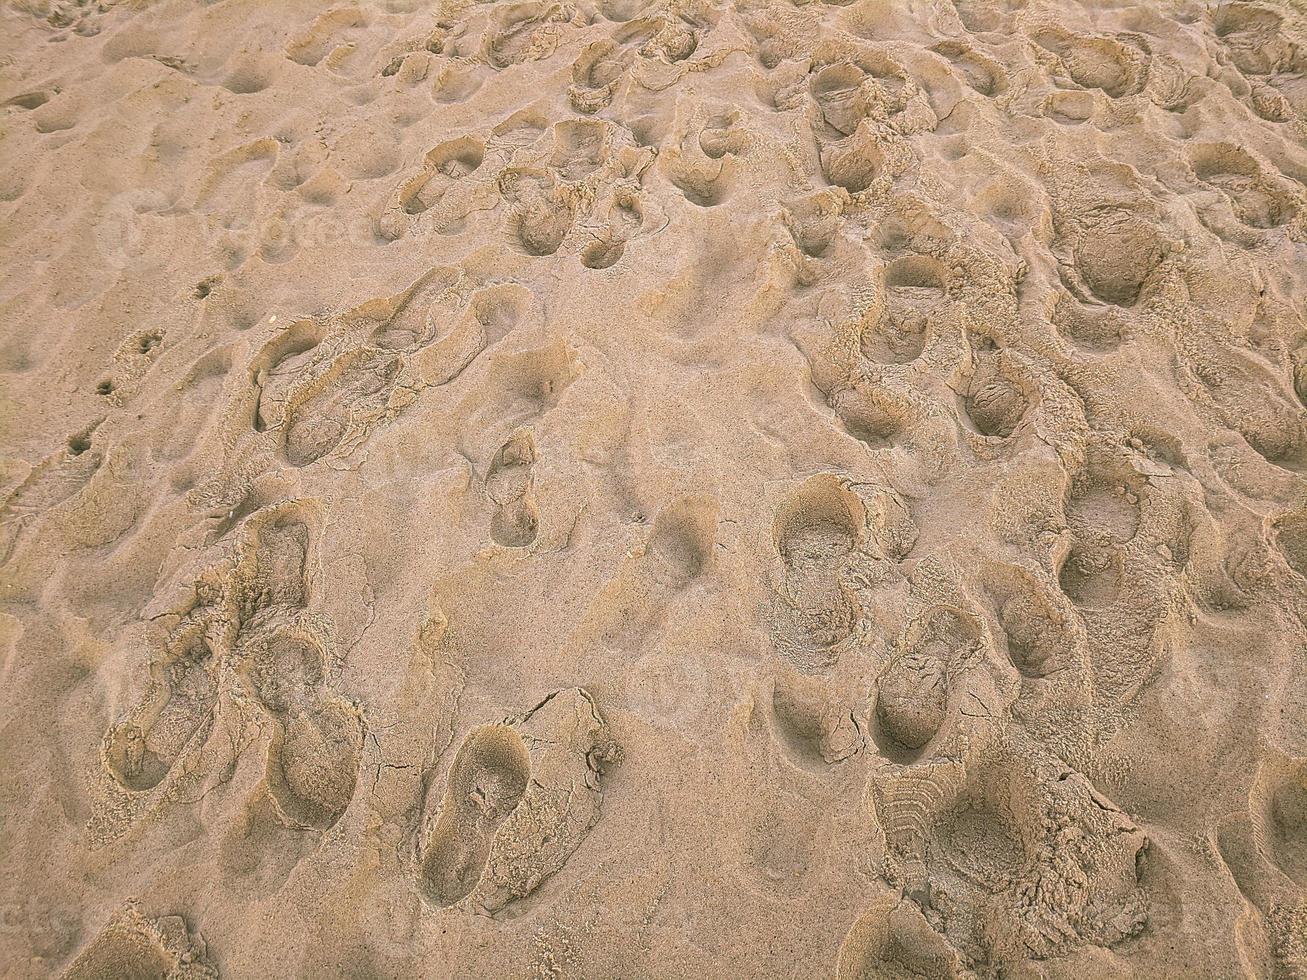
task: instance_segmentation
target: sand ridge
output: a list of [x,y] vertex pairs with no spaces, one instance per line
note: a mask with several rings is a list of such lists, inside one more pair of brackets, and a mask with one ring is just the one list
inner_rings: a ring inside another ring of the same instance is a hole
[[927,977],[1307,977],[1307,12],[1293,2],[527,0],[505,3],[6,0],[0,8],[0,372],[0,677],[0,846],[3,972],[14,976]]

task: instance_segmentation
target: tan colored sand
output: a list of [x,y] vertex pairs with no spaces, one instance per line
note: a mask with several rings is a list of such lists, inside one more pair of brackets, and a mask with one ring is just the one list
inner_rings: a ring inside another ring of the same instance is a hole
[[508,3],[5,0],[0,13],[0,772],[0,971],[5,977],[884,978],[1307,977],[1307,11],[1288,2],[589,0]]

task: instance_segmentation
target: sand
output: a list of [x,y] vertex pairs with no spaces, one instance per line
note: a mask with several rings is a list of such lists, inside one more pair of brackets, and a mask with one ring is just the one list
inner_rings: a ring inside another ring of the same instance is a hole
[[0,10],[0,764],[0,971],[5,977],[886,978],[1307,977],[1307,7],[1287,2],[576,0],[503,3],[6,0]]

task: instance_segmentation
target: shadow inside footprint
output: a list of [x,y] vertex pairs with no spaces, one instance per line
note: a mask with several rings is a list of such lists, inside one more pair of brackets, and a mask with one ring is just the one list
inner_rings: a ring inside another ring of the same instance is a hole
[[464,742],[452,764],[440,816],[432,832],[421,865],[422,880],[428,898],[439,907],[451,906],[469,895],[479,883],[495,832],[523,798],[530,775],[530,758],[521,735],[506,725],[489,725],[474,731]]
[[355,417],[364,414],[373,403],[384,403],[390,387],[402,365],[399,358],[361,348],[349,354],[330,368],[310,393],[295,402],[286,414],[285,453],[287,461],[297,467],[305,466],[329,454],[341,444],[355,423]]
[[277,724],[267,755],[267,788],[279,815],[288,825],[326,831],[338,821],[355,793],[363,731],[362,720],[354,706],[325,690],[325,657],[319,645],[298,634],[275,635],[255,649],[246,668],[248,682],[254,697]]
[[327,830],[340,819],[353,796],[357,779],[361,738],[360,720],[352,705],[333,699],[292,714],[269,746],[267,776],[269,792],[280,814],[298,826],[320,830]]
[[[860,503],[834,476],[824,474],[809,479],[781,509],[774,525],[775,544],[784,568],[783,586],[775,612],[775,633],[779,647],[808,651],[795,666],[811,669],[829,665],[830,650],[852,635],[858,616],[857,605],[841,580],[849,557],[854,553],[864,518]],[[820,664],[811,657],[813,652],[820,652]]]
[[147,919],[135,902],[130,902],[112,916],[101,932],[92,939],[63,974],[64,980],[149,980],[170,978],[187,978],[191,980],[208,980],[219,975],[207,958],[203,937],[190,933],[185,919],[177,914]]
[[155,666],[152,692],[127,721],[114,728],[108,736],[107,755],[110,772],[122,787],[138,792],[152,789],[164,779],[177,758],[212,715],[217,695],[212,653],[203,639],[198,638],[173,658]]

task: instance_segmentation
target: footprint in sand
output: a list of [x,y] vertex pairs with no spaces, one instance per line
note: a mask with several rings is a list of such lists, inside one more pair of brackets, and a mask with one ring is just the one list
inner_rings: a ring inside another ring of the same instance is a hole
[[1139,527],[1142,488],[1133,473],[1113,474],[1091,467],[1074,481],[1066,500],[1065,512],[1072,539],[1071,547],[1059,571],[1059,585],[1076,606],[1083,608],[1101,608],[1112,604],[1120,592],[1123,579],[1123,546],[1135,537]]
[[1293,217],[1295,206],[1294,198],[1270,177],[1264,174],[1262,166],[1249,153],[1230,143],[1203,143],[1195,146],[1189,151],[1189,161],[1195,176],[1204,183],[1222,192],[1237,219],[1246,226],[1259,229],[1269,229],[1283,225]]
[[502,70],[529,60],[539,60],[552,55],[558,43],[560,29],[559,22],[567,19],[562,7],[533,2],[511,4],[496,11],[483,39],[482,56],[495,70]]
[[246,531],[245,572],[237,577],[234,592],[242,628],[270,614],[292,612],[303,608],[308,604],[310,561],[314,546],[314,531],[310,526],[311,516],[293,502],[270,508],[250,522]]
[[463,741],[449,769],[442,800],[422,847],[418,871],[422,894],[434,907],[445,908],[465,903],[471,908],[491,913],[531,893],[571,857],[600,816],[602,800],[600,781],[604,767],[620,759],[620,752],[588,691],[575,688],[556,692],[521,716],[474,729]]
[[974,49],[966,43],[955,41],[947,41],[933,46],[931,50],[947,60],[973,90],[987,97],[997,97],[1007,91],[1009,80],[1007,70],[999,63]]
[[249,367],[255,391],[253,427],[256,432],[268,431],[282,423],[290,393],[307,372],[313,360],[313,352],[325,337],[325,324],[311,319],[303,319],[294,322],[262,348]]
[[364,731],[363,722],[356,707],[330,691],[326,676],[326,659],[320,643],[303,631],[286,629],[254,642],[243,654],[243,671],[250,693],[275,724],[267,756],[267,787],[279,817],[290,826],[326,831],[340,819],[354,794]]
[[1060,28],[1051,27],[1035,32],[1032,38],[1039,47],[1056,56],[1059,62],[1059,74],[1084,89],[1098,89],[1114,99],[1138,93],[1148,80],[1148,57],[1142,49],[1109,37],[1078,35]]
[[1082,301],[1120,307],[1133,307],[1139,301],[1154,270],[1166,257],[1166,247],[1156,227],[1137,212],[1121,208],[1101,207],[1076,216],[1078,226],[1072,236],[1074,279],[1067,282]]
[[216,661],[203,635],[190,635],[178,641],[174,650],[153,665],[150,691],[126,719],[111,729],[105,738],[105,759],[110,772],[118,783],[128,790],[142,792],[155,788],[170,771],[175,761],[195,739],[206,737],[217,699]]
[[511,171],[504,174],[500,180],[501,191],[510,205],[507,224],[516,247],[526,255],[543,257],[555,254],[572,229],[576,216],[576,200],[569,188],[560,184],[552,173],[545,171]]
[[1058,669],[1058,656],[1069,628],[1064,616],[1053,604],[1042,601],[1035,593],[1022,593],[1011,598],[1001,607],[999,618],[1006,635],[1008,655],[1011,662],[1023,676],[1037,678],[1046,676]]
[[1032,406],[1034,398],[1019,378],[1013,361],[1007,356],[1007,352],[994,349],[991,342],[974,351],[972,365],[961,397],[962,407],[975,430],[986,437],[1004,439],[1012,435]]
[[1251,943],[1264,944],[1262,956],[1271,962],[1270,976],[1299,977],[1304,960],[1302,939],[1307,921],[1307,901],[1303,901],[1307,883],[1307,760],[1274,752],[1259,761],[1245,807],[1228,816],[1219,827],[1217,837],[1219,852],[1242,894],[1260,914],[1266,928],[1257,930]]
[[477,885],[485,866],[495,832],[522,800],[530,775],[530,756],[519,733],[507,725],[490,725],[473,731],[462,743],[451,767],[440,817],[429,837],[421,868],[428,898],[437,906],[448,907],[467,897]]
[[863,355],[874,362],[887,364],[902,364],[914,361],[921,356],[932,337],[932,326],[948,306],[949,273],[942,263],[928,255],[909,254],[896,257],[887,263],[884,270],[884,302],[874,322],[864,326],[860,340]]
[[405,213],[411,215],[421,214],[437,205],[455,183],[475,173],[483,163],[485,155],[485,145],[475,137],[463,136],[440,144],[426,155],[422,172],[400,191],[400,202]]
[[1290,568],[1307,579],[1307,511],[1294,511],[1281,516],[1272,523],[1272,538],[1274,545]]
[[891,653],[890,660],[876,681],[873,735],[882,751],[895,761],[902,762],[916,758],[934,739],[944,725],[949,706],[949,675],[959,667],[979,645],[979,629],[970,617],[948,606],[934,606],[915,618]]
[[209,960],[203,937],[189,931],[184,919],[176,914],[150,919],[143,914],[133,901],[113,915],[103,929],[74,960],[63,975],[63,980],[217,980],[219,973]]
[[538,531],[538,513],[533,490],[533,467],[536,459],[534,441],[529,430],[514,435],[498,451],[486,477],[486,492],[495,505],[495,511],[491,520],[490,533],[492,540],[503,547],[519,548],[529,546],[536,538]]
[[773,612],[773,637],[783,655],[801,669],[819,669],[830,666],[836,658],[834,648],[852,635],[859,616],[858,605],[843,579],[849,561],[857,549],[864,523],[862,503],[831,474],[822,474],[811,478],[788,499],[778,512],[774,526],[774,543],[783,565],[782,576]]
[[592,114],[605,108],[610,104],[631,60],[631,52],[606,38],[588,45],[574,64],[572,72],[573,83],[568,90],[568,97],[571,104],[579,113]]
[[103,453],[92,448],[89,434],[78,434],[69,439],[67,447],[39,463],[0,506],[0,563],[7,560],[25,526],[43,514],[70,499],[89,483],[103,462]]
[[382,414],[394,381],[402,366],[400,358],[362,347],[344,354],[305,392],[297,393],[287,410],[284,451],[287,461],[297,467],[307,466],[334,451],[354,429],[366,428],[362,421],[368,416]]
[[1250,447],[1269,463],[1281,469],[1297,473],[1307,472],[1307,414],[1296,398],[1289,378],[1282,378],[1251,352],[1245,353],[1231,347],[1221,350],[1219,360],[1213,350],[1183,356],[1182,361],[1188,372],[1204,387],[1208,400],[1225,424],[1239,434]]
[[916,904],[907,899],[885,898],[877,902],[853,924],[841,945],[835,975],[836,980],[899,980],[906,977],[946,980],[967,975],[958,954],[944,937],[937,932]]

